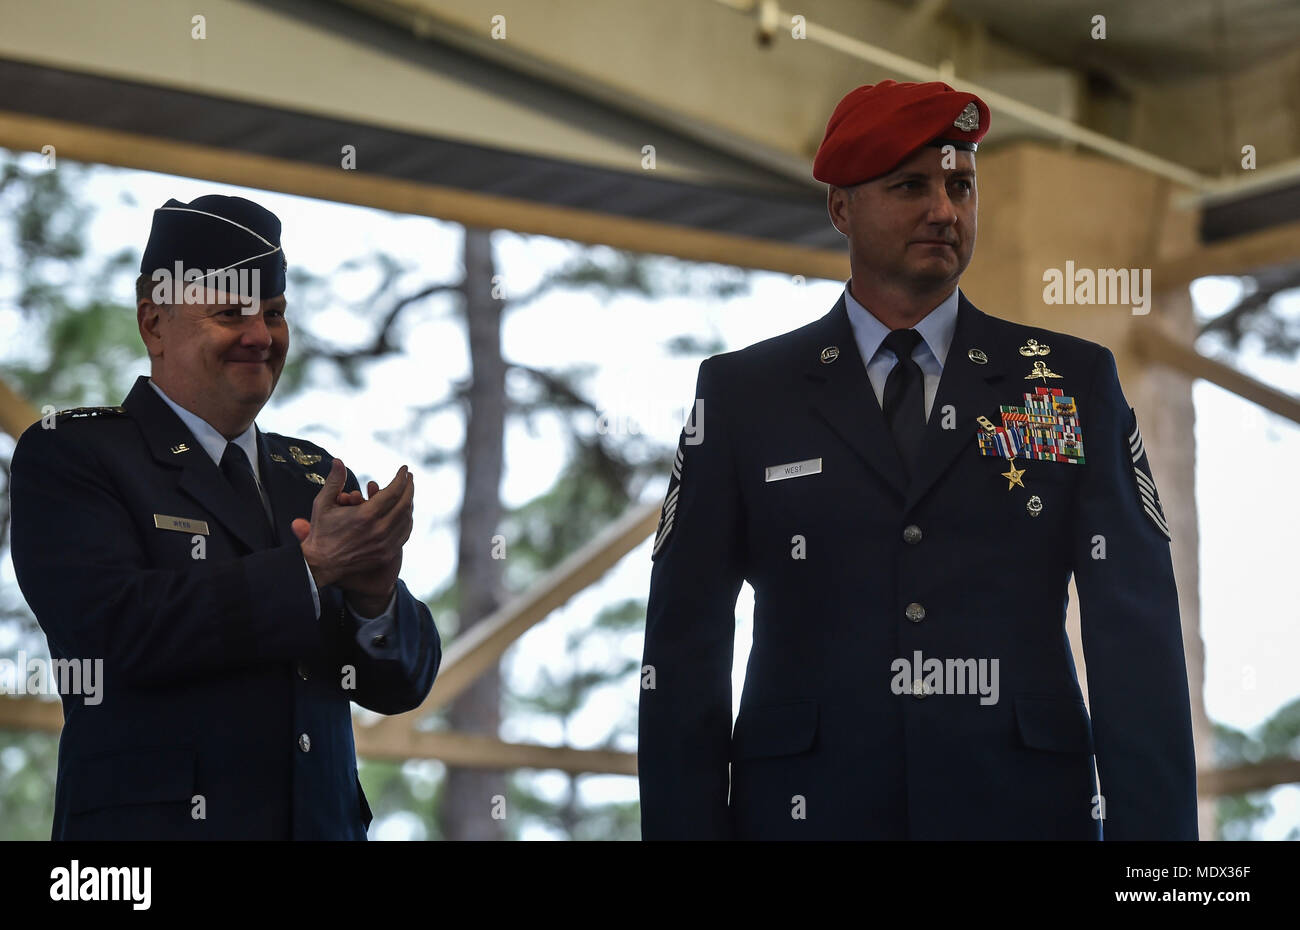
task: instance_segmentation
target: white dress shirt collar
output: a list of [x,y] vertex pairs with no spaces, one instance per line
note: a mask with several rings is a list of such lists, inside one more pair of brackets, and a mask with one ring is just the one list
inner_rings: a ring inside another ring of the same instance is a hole
[[[188,428],[196,440],[219,467],[227,444],[226,438],[212,426],[196,414],[182,407],[170,398],[151,378],[149,384],[177,415]],[[255,423],[233,440],[247,455],[256,479],[261,483],[256,436],[256,427]]]

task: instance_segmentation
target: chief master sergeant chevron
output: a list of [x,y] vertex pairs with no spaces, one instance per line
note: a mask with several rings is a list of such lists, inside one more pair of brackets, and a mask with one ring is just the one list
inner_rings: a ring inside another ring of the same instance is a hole
[[[989,109],[977,96],[942,85],[884,82],[851,91],[836,107],[815,160],[814,175],[827,184],[830,220],[849,241],[851,277],[834,309],[812,325],[701,363],[696,391],[702,421],[682,438],[655,540],[640,701],[639,777],[644,838],[899,839],[1196,839],[1196,787],[1187,683],[1168,532],[1134,413],[1123,396],[1112,352],[1098,344],[983,314],[957,287],[976,245],[975,148],[989,128]],[[731,715],[734,603],[743,580],[755,591],[753,642],[734,732]],[[1064,626],[1070,574],[1079,591],[1090,704],[1085,708]]]
[[[411,710],[429,693],[441,658],[440,641],[428,609],[398,580],[403,545],[411,533],[414,482],[405,465],[385,489],[370,481],[367,500],[342,462],[311,442],[262,431],[253,423],[278,381],[289,345],[280,221],[271,212],[246,199],[213,195],[186,204],[171,200],[156,211],[137,286],[138,326],[151,360],[151,377],[140,377],[120,407],[77,408],[32,426],[21,437],[12,459],[12,551],[18,582],[47,637],[52,657],[103,659],[102,701],[97,705],[65,692],[52,836],[56,839],[364,839],[371,815],[357,775],[349,701],[387,715]],[[173,268],[181,272],[170,297],[162,296]]]

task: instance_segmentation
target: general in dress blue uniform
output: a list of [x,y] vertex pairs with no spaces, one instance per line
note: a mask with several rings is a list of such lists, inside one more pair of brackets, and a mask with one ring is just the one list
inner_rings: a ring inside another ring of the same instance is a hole
[[[701,363],[696,392],[702,418],[682,435],[654,545],[640,703],[639,772],[643,835],[646,839],[1197,839],[1196,788],[1187,680],[1166,520],[1134,412],[1125,399],[1110,350],[1081,338],[998,319],[979,310],[956,285],[974,243],[973,151],[989,124],[984,102],[943,85],[884,83],[850,93],[833,115],[814,172],[830,185],[831,217],[849,238],[855,275],[829,314],[798,330]],[[734,729],[731,684],[735,599],[745,580],[754,589],[753,645]],[[1079,591],[1090,706],[1085,708],[1064,626],[1070,575]],[[890,326],[854,295],[871,293],[882,307],[910,287],[926,295],[910,325]]]
[[[170,337],[158,340],[160,309],[140,313],[156,379],[140,377],[121,406],[73,409],[29,428],[16,446],[12,464],[12,549],[17,578],[56,659],[103,659],[102,687],[96,702],[65,692],[53,829],[54,839],[364,839],[372,816],[357,776],[350,701],[385,715],[413,710],[429,692],[442,654],[430,611],[395,577],[386,596],[361,595],[360,574],[318,585],[304,556],[306,524],[331,473],[332,456],[310,441],[262,431],[250,420],[274,387],[288,344],[283,312],[284,267],[279,221],[268,210],[241,198],[209,196],[185,205],[173,200],[158,211],[141,270],[239,267],[259,270],[261,309],[245,314],[240,303],[173,307]],[[193,410],[246,410],[247,426],[230,436]],[[337,467],[335,480],[349,507],[364,507],[355,476]],[[194,325],[200,337],[178,344],[179,325]],[[194,366],[177,377],[178,362]]]

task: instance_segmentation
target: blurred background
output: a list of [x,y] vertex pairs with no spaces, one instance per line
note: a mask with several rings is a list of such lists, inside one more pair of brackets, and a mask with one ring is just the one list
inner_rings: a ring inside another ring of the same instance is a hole
[[[155,207],[215,192],[250,197],[280,215],[289,270],[290,360],[259,427],[314,440],[381,485],[405,462],[422,478],[402,578],[429,603],[448,651],[435,689],[420,710],[388,719],[355,709],[356,741],[376,839],[637,839],[636,710],[651,538],[700,359],[794,329],[827,313],[848,278],[848,259],[809,168],[831,110],[848,89],[881,80],[944,80],[989,102],[993,127],[979,149],[980,239],[961,288],[985,312],[1102,342],[1115,352],[1128,401],[1136,408],[1171,528],[1197,741],[1203,839],[1300,839],[1300,600],[1295,591],[1300,374],[1300,7],[1286,0],[1135,0],[1110,13],[1070,0],[812,0],[794,6],[742,0],[347,0],[211,0],[200,13],[167,0],[0,0],[0,484],[0,663],[49,653],[15,580],[8,545],[8,465],[16,436],[48,408],[119,403],[148,364],[134,323],[132,286]],[[0,838],[48,838],[61,711],[57,699],[0,693]],[[1044,276],[1068,269],[1136,271],[1146,290],[1117,302],[1049,303]],[[738,601],[733,699],[738,704],[750,639],[752,592]],[[1084,679],[1073,593],[1068,627]]]

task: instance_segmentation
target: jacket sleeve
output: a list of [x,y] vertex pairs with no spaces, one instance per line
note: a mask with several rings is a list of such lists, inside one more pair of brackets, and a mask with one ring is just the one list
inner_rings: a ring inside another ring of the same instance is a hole
[[682,431],[654,545],[640,693],[638,763],[643,839],[727,839],[731,833],[728,811],[729,763],[732,721],[731,674],[735,623],[734,606],[743,578],[743,511],[729,430],[735,427],[722,407],[714,359],[700,364],[693,421]]
[[364,708],[386,715],[399,714],[416,708],[429,693],[441,661],[440,639],[428,607],[411,594],[404,583],[398,579],[392,613],[368,620],[357,617],[346,609],[343,591],[333,585],[321,589],[323,621],[333,624],[336,660],[340,668],[341,680],[350,683],[350,699]]
[[76,442],[72,426],[46,430],[38,424],[26,430],[13,453],[11,480],[12,556],[19,585],[48,638],[54,655],[104,660],[107,690],[116,675],[127,685],[165,684],[273,660],[291,660],[322,648],[321,632],[308,584],[303,578],[301,549],[296,543],[256,552],[239,559],[216,561],[197,560],[183,569],[152,567],[137,523],[145,515],[129,513],[111,479],[97,461],[90,443]]
[[1089,395],[1094,411],[1080,410],[1086,458],[1074,515],[1073,568],[1080,600],[1082,637],[1100,788],[1104,801],[1103,840],[1194,840],[1198,838],[1196,776],[1184,648],[1167,525],[1152,478],[1134,412],[1123,396],[1112,352],[1100,350]]

